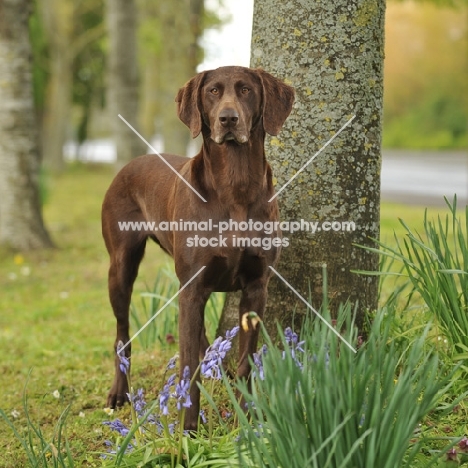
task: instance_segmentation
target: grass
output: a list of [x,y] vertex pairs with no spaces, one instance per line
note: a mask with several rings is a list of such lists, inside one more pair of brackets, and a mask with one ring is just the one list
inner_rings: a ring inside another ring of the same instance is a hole
[[[31,371],[27,391],[31,418],[51,440],[60,414],[70,406],[65,430],[76,465],[85,467],[102,466],[98,453],[105,451],[103,443],[107,436],[106,428],[100,423],[110,418],[103,410],[112,375],[112,348],[115,326],[106,291],[108,261],[100,230],[100,207],[106,189],[113,177],[112,169],[104,166],[72,166],[61,176],[47,179],[47,201],[44,211],[46,222],[57,245],[57,249],[19,255],[0,249],[0,288],[1,292],[0,339],[2,354],[0,365],[0,406],[9,417],[14,411],[16,427],[26,427],[26,416],[22,406],[24,387]],[[177,351],[177,345],[144,349],[137,342],[134,348],[135,359],[132,368],[132,378],[136,385],[156,394],[167,360]],[[409,226],[422,232],[422,208],[383,204],[382,210],[382,239],[392,239],[394,229],[399,236],[404,230],[396,217],[412,221]],[[151,290],[160,266],[168,265],[166,256],[153,244],[149,244],[135,287],[136,294]],[[26,466],[25,455],[8,426],[0,419],[0,468]],[[431,209],[428,216],[436,215],[441,209]],[[129,411],[123,410],[121,418],[130,418]]]
[[[251,422],[239,411],[242,422],[242,445],[247,451],[247,456],[240,451],[242,466],[266,467],[283,466],[302,468],[349,467],[411,468],[428,466],[429,456],[419,464],[416,460],[429,435],[417,425],[430,413],[437,410],[439,397],[452,385],[453,370],[443,369],[435,353],[426,346],[427,327],[416,340],[403,346],[392,338],[392,316],[381,311],[376,315],[366,342],[358,346],[357,333],[351,322],[352,312],[349,307],[343,307],[338,314],[337,329],[343,329],[346,340],[357,347],[356,353],[347,348],[321,321],[316,320],[304,328],[300,338],[289,333],[283,340],[284,352],[270,345],[263,359],[263,378],[255,376],[251,391],[247,390],[245,384],[240,384],[245,400],[253,406]],[[282,385],[278,385],[277,375],[284,375]],[[330,323],[329,314],[323,309],[323,315]]]
[[[108,168],[75,166],[57,179],[50,179],[48,190],[49,201],[45,207],[45,218],[58,249],[20,255],[7,251],[0,251],[0,287],[1,291],[0,339],[4,356],[0,363],[0,395],[1,407],[8,414],[15,410],[20,413],[18,423],[24,422],[25,415],[22,409],[22,393],[29,372],[32,368],[28,391],[32,417],[37,419],[45,433],[54,426],[58,415],[71,403],[68,432],[75,452],[83,466],[101,466],[91,460],[87,461],[89,452],[103,450],[100,422],[108,416],[102,411],[111,378],[112,360],[111,354],[115,327],[106,292],[108,260],[100,231],[100,207],[105,191],[114,174]],[[22,467],[22,455],[8,428],[0,421],[0,467]],[[165,361],[168,354],[175,352],[175,347],[162,356],[154,349],[135,359],[134,376],[151,389],[155,362]],[[135,288],[136,292],[146,290],[147,284],[153,284],[155,272],[166,260],[156,247],[149,245],[147,259],[142,266]],[[59,390],[60,398],[54,398],[52,392]]]

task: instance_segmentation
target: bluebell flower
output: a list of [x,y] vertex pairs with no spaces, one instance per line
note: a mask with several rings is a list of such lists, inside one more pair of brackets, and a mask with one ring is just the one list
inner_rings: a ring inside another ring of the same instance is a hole
[[297,333],[293,332],[291,328],[289,327],[285,329],[284,333],[286,342],[290,347],[296,351],[299,351],[303,353],[305,352],[302,346],[304,345],[305,341],[300,341],[299,343],[299,339]]
[[102,423],[107,426],[108,426],[113,430],[117,432],[122,436],[124,437],[129,433],[129,429],[124,425],[120,419],[116,419],[113,421],[106,421]]
[[130,402],[134,408],[136,412],[138,417],[141,418],[144,416],[144,412],[147,404],[145,400],[144,399],[144,392],[142,388],[139,388],[136,394],[133,394],[127,393],[128,398]]
[[239,331],[240,327],[236,326],[231,330],[226,332],[224,340],[222,337],[218,337],[207,350],[200,366],[202,376],[208,378],[212,378],[216,380],[221,380],[221,368],[222,362],[231,348],[232,346],[232,339],[236,336]]
[[170,359],[166,367],[166,370],[170,370],[175,368],[177,359],[179,358],[178,354],[176,354]]
[[203,409],[199,411],[200,418],[203,424],[206,424],[207,422],[206,415],[205,417],[205,412]]
[[[289,327],[285,329],[284,334],[286,343],[289,347],[289,351],[292,357],[296,364],[302,371],[303,365],[297,357],[297,352],[305,353],[303,346],[306,341],[299,341],[297,333],[293,332],[291,328]],[[284,360],[287,351],[283,351],[282,356]]]
[[231,330],[227,330],[225,336],[226,339],[231,341],[238,333],[240,328],[240,326],[236,326]]
[[126,375],[127,375],[128,371],[130,367],[130,363],[129,359],[125,356],[124,351],[123,349],[124,345],[122,341],[119,341],[116,348],[116,353],[120,361],[119,365],[120,371]]
[[[126,448],[125,453],[127,454],[131,452],[134,448],[134,446],[133,445],[129,443]],[[108,449],[108,454],[112,455],[116,455],[117,454],[117,450]],[[114,447],[114,445],[109,441],[107,440],[103,443],[108,447]],[[104,454],[100,456],[103,459],[112,459],[115,457],[111,457],[107,455]],[[117,446],[118,451],[120,451],[121,447],[121,445]]]
[[[111,449],[115,446],[114,445],[111,441],[105,439],[104,444],[107,448],[108,446],[108,453],[112,455],[116,455],[117,451]],[[104,459],[113,458],[108,456],[104,454],[100,456]]]
[[185,366],[183,373],[182,378],[175,388],[175,395],[174,395],[177,400],[177,409],[180,411],[183,407],[188,408],[192,405],[189,392],[190,390],[190,371],[189,366]]
[[256,370],[252,371],[254,376],[258,375],[258,376],[261,380],[265,380],[264,379],[263,356],[266,354],[267,350],[267,346],[264,344],[258,353],[254,353],[253,356],[254,365],[256,369]]
[[169,434],[173,435],[175,431],[175,427],[177,423],[170,423],[172,424],[168,424],[168,426]]
[[171,389],[174,385],[176,376],[176,374],[172,374],[169,378],[163,388],[159,396],[160,408],[162,415],[166,416],[170,414],[169,413],[168,405],[171,394]]

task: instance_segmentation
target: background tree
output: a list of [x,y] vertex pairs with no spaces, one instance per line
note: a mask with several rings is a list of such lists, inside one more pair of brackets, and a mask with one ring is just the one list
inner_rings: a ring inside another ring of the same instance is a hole
[[158,2],[148,3],[143,6],[142,24],[140,37],[143,45],[144,80],[143,85],[145,97],[142,101],[141,113],[146,134],[150,135],[156,132],[161,135],[164,141],[165,151],[180,154],[186,154],[190,136],[185,127],[178,118],[175,109],[175,97],[179,88],[196,73],[198,65],[202,58],[202,51],[199,45],[199,40],[206,25],[211,25],[215,22],[209,12],[205,11],[203,0],[174,0],[170,2]]
[[134,0],[107,0],[107,20],[109,39],[108,72],[108,105],[113,137],[117,151],[117,168],[121,167],[133,158],[146,152],[144,145],[137,135],[118,118],[119,113],[133,126],[138,127],[137,121],[138,111],[138,72],[136,35],[137,21],[137,8]]
[[82,81],[83,76],[79,77],[73,72],[81,67],[76,62],[85,49],[89,51],[96,47],[96,41],[102,37],[105,32],[102,21],[102,0],[85,0],[78,2],[71,0],[38,0],[38,8],[40,12],[40,18],[47,41],[47,82],[44,103],[44,111],[42,133],[42,149],[44,157],[44,164],[51,170],[55,172],[61,171],[64,165],[63,150],[67,137],[71,137],[72,105],[74,94],[74,81]]
[[40,206],[39,193],[39,148],[37,127],[32,94],[31,47],[29,40],[28,23],[31,3],[27,0],[2,0],[0,5],[0,101],[3,107],[0,116],[0,242],[14,248],[24,250],[46,247],[51,247],[52,243],[43,223]]
[[72,81],[72,65],[73,61],[72,50],[74,11],[73,1],[69,0],[41,0],[40,5],[42,19],[47,36],[49,62],[48,71],[48,78],[43,122],[42,137],[44,163],[50,170],[57,172],[63,170],[63,145],[66,139],[67,129],[70,117]]
[[80,14],[75,21],[75,33],[76,41],[82,43],[74,58],[73,67],[73,80],[72,101],[74,108],[75,121],[71,122],[75,130],[74,135],[79,146],[88,138],[93,108],[102,111],[105,105],[106,44],[104,17],[104,1],[87,0],[80,10]]
[[[278,137],[268,138],[266,144],[267,157],[272,164],[277,191],[281,188],[352,115],[357,114],[352,124],[279,195],[281,220],[336,221],[353,221],[357,228],[355,232],[311,232],[283,233],[290,241],[290,247],[283,249],[278,271],[305,298],[311,297],[311,304],[318,310],[322,302],[322,266],[327,264],[329,300],[332,308],[347,301],[358,305],[358,323],[361,327],[366,313],[377,307],[377,279],[351,273],[353,269],[377,270],[378,256],[357,248],[354,244],[372,245],[370,238],[379,238],[382,97],[383,93],[384,22],[385,4],[383,0],[341,0],[322,2],[299,0],[280,2],[272,0],[255,0],[251,56],[251,66],[264,68],[296,88],[296,102],[292,113]],[[275,331],[275,320],[290,326],[294,316],[300,322],[306,309],[283,282],[274,277],[270,285],[266,324]],[[230,296],[225,307],[221,327],[230,326],[237,318],[235,297]]]

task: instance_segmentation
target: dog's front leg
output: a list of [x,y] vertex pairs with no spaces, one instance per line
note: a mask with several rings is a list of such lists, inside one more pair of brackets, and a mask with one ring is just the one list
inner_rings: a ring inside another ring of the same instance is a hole
[[179,296],[179,342],[180,360],[180,380],[182,378],[185,367],[188,366],[190,370],[191,385],[190,392],[191,406],[186,408],[184,425],[184,429],[189,430],[197,430],[200,407],[200,391],[197,384],[200,380],[200,372],[198,371],[201,336],[204,330],[204,308],[208,297],[202,293],[202,286],[192,283],[183,290]]

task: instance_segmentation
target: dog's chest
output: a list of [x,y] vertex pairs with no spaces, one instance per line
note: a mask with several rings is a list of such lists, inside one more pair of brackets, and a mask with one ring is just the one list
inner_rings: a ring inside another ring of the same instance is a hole
[[204,271],[204,283],[205,287],[213,291],[227,292],[242,289],[247,283],[263,276],[267,273],[269,261],[263,254],[255,249],[241,249],[237,248],[231,250],[229,255],[217,255],[212,257],[206,261],[206,267]]

